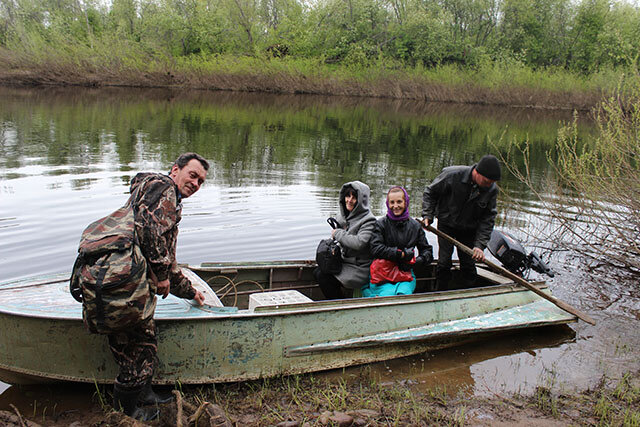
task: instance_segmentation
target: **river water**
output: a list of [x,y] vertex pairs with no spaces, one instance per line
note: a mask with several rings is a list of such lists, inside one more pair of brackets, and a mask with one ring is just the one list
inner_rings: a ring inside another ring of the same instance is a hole
[[[553,174],[545,160],[561,124],[573,120],[570,113],[365,99],[125,89],[44,88],[40,89],[0,88],[0,282],[38,274],[70,271],[81,232],[87,224],[121,206],[126,201],[129,182],[137,171],[167,171],[179,153],[196,150],[212,163],[208,179],[197,195],[185,200],[178,247],[178,262],[281,260],[313,258],[318,240],[329,235],[330,229],[324,219],[337,213],[337,191],[343,183],[358,178],[371,186],[373,214],[383,215],[385,191],[392,185],[405,185],[411,197],[411,215],[419,216],[422,191],[445,165],[473,163],[486,153],[504,150],[510,141],[531,141],[531,174],[544,195],[546,178]],[[541,252],[558,274],[549,282],[555,296],[590,314],[598,322],[596,327],[581,322],[569,328],[553,328],[505,336],[491,341],[369,366],[386,382],[405,381],[420,387],[440,387],[480,395],[531,391],[538,385],[558,385],[572,389],[588,389],[604,376],[610,378],[639,370],[640,300],[637,288],[608,277],[594,279],[579,268],[560,261],[559,255]],[[497,227],[523,237],[528,248],[539,245],[531,228],[545,215],[529,190],[506,172],[501,184]],[[21,389],[0,383],[0,408],[21,397]],[[580,119],[581,138],[590,138],[594,127],[587,116]],[[326,375],[350,376],[356,371],[346,370]]]

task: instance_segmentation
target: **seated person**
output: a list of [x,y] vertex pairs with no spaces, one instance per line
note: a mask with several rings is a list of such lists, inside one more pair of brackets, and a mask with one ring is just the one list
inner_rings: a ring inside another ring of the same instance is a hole
[[[379,283],[370,283],[362,289],[362,295],[366,297],[398,295],[408,295],[414,292],[416,285],[416,280],[412,270],[413,266],[429,263],[433,260],[432,249],[419,222],[409,216],[409,196],[403,187],[397,186],[391,188],[388,193],[386,202],[387,214],[376,221],[374,231],[370,243],[371,253],[374,259],[388,260],[396,264],[403,272],[409,272],[410,279],[397,282],[384,281]],[[371,270],[373,276],[378,261],[374,261]],[[418,252],[414,264],[415,248]]]
[[336,217],[339,227],[332,231],[332,237],[342,246],[342,270],[336,275],[324,273],[318,268],[314,271],[314,275],[326,299],[346,298],[345,288],[350,290],[359,289],[369,282],[369,267],[371,263],[371,258],[369,250],[369,241],[371,237],[376,219],[370,210],[369,205],[370,190],[367,185],[359,181],[352,181],[343,185],[340,191],[339,202],[340,213]]

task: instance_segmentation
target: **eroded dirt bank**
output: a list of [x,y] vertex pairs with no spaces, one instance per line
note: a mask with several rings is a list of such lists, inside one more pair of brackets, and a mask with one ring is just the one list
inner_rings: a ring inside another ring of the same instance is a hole
[[364,80],[330,75],[315,76],[287,72],[215,73],[207,74],[172,71],[168,72],[128,72],[99,74],[75,69],[8,69],[0,67],[0,86],[44,86],[118,87],[157,88],[291,94],[309,94],[318,95],[401,99],[422,101],[529,108],[549,110],[589,111],[607,95],[600,92],[580,92],[539,88],[502,86],[495,88],[483,87],[472,83],[444,84],[431,81],[427,79],[400,73],[394,76],[386,76]]

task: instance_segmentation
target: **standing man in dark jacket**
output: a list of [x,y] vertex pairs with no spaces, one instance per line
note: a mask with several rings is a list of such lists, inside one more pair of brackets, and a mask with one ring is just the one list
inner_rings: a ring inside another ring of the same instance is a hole
[[[476,279],[475,261],[484,261],[484,249],[489,241],[497,213],[496,204],[498,189],[495,183],[501,179],[501,170],[499,162],[494,155],[485,155],[478,163],[471,166],[453,166],[444,168],[441,173],[426,189],[423,194],[422,217],[425,225],[430,225],[433,221],[434,217],[438,217],[438,229],[473,249],[473,257],[458,250],[463,287],[471,287]],[[453,244],[438,236],[437,286],[438,290],[447,290],[451,275]]]
[[[165,298],[170,292],[180,298],[193,299],[202,306],[204,300],[203,294],[195,289],[181,271],[176,261],[176,248],[178,229],[182,207],[181,200],[197,192],[205,179],[209,165],[207,161],[196,153],[185,153],[178,158],[172,167],[169,175],[154,173],[138,173],[131,182],[131,194],[137,189],[137,197],[131,202],[135,209],[135,231],[143,254],[147,262],[150,276],[154,282],[150,289],[157,288],[157,294]],[[137,407],[138,403],[145,404],[163,403],[171,399],[163,399],[151,390],[151,381],[158,362],[156,328],[155,321],[151,318],[127,330],[108,335],[110,349],[119,367],[119,372],[114,385],[114,405],[117,409],[121,407],[127,415],[144,421],[148,421],[158,416],[158,411],[153,408],[144,409]]]

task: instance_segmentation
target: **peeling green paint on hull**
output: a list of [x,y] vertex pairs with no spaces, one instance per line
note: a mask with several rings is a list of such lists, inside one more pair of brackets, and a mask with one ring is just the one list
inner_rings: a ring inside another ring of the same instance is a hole
[[[224,307],[194,307],[189,302],[173,297],[159,300],[155,317],[159,328],[159,353],[160,363],[155,382],[163,384],[183,383],[190,384],[244,380],[324,370],[390,359],[450,346],[494,332],[572,322],[577,319],[529,291],[509,283],[489,287],[403,296],[314,302],[262,307],[253,311]],[[109,383],[116,377],[117,368],[108,349],[106,337],[87,333],[81,319],[81,305],[75,302],[68,293],[67,274],[0,284],[0,323],[3,327],[0,343],[0,381],[16,384],[62,380],[71,381]],[[260,271],[269,273],[268,283],[274,288],[273,271],[285,267],[293,268],[299,278],[308,274],[311,264],[301,267],[289,264],[249,263],[233,267],[220,267],[236,275],[247,274],[259,280]],[[218,277],[221,273],[209,264],[193,270],[204,276]]]

